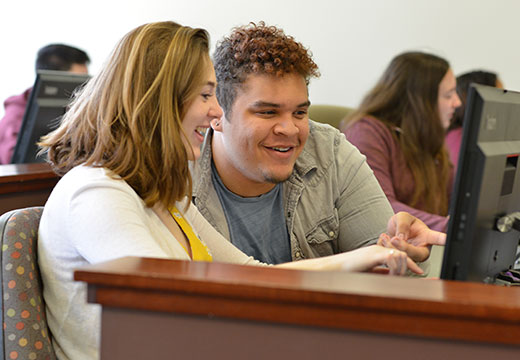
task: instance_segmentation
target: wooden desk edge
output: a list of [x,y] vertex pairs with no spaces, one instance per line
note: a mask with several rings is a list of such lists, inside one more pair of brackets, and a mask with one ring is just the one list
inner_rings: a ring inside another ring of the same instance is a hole
[[51,190],[59,180],[59,176],[55,173],[54,173],[49,164],[43,163],[36,163],[32,164],[18,164],[0,165],[0,195],[5,195],[35,191],[46,190]]
[[[124,258],[75,271],[75,279],[89,284],[89,301],[106,306],[149,311],[159,311],[299,325],[445,339],[520,345],[520,339],[517,334],[520,330],[520,289],[507,289],[478,284],[398,278],[364,274],[322,273],[249,267],[225,264],[210,264],[159,259]],[[390,287],[400,283],[404,292],[411,294],[410,286],[419,284],[424,288],[432,287],[448,293],[432,300],[396,295],[395,291],[385,291],[384,284],[388,282]],[[321,280],[326,282],[328,277],[346,279],[345,291],[327,291],[325,286],[315,286]],[[360,291],[349,286],[373,281],[383,288],[378,292]],[[472,293],[476,289],[484,293],[482,299],[465,299],[459,295],[469,289]],[[493,299],[495,294],[511,294],[513,301],[509,306]],[[286,280],[276,280],[275,275]]]

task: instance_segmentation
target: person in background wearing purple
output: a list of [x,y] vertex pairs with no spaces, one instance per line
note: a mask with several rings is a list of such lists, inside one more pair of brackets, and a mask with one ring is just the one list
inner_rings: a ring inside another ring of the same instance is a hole
[[[5,111],[5,115],[0,121],[0,164],[10,164],[21,126],[26,107],[32,87],[20,94],[7,98],[4,103]],[[87,66],[90,60],[87,54],[81,50],[67,45],[59,44],[51,44],[41,48],[38,52],[35,66],[36,70],[46,70],[65,71],[85,74],[89,72]]]
[[432,229],[445,232],[447,227],[449,198],[453,180],[453,168],[444,144],[445,132],[456,109],[461,103],[456,91],[456,79],[447,61],[435,55],[419,52],[406,52],[395,57],[373,89],[367,94],[358,109],[349,118],[343,131],[349,141],[359,149],[366,157],[368,162],[395,212],[406,211],[420,219]]
[[457,77],[457,93],[462,103],[462,105],[456,109],[446,136],[445,141],[451,161],[454,166],[454,170],[456,174],[462,137],[462,126],[465,110],[467,95],[471,83],[493,86],[499,88],[503,88],[503,84],[496,73],[479,70],[463,73]]

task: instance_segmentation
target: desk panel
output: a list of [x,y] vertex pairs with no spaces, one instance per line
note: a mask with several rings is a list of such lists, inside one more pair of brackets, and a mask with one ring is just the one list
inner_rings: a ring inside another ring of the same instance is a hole
[[192,316],[179,314],[128,310],[105,307],[102,313],[102,340],[101,359],[132,359],[136,360],[161,359],[223,359],[280,360],[295,359],[299,360],[334,359],[397,359],[424,360],[457,359],[464,360],[519,359],[520,349],[514,346],[433,339],[368,332],[332,329],[324,327],[287,325],[279,323],[238,320],[213,316]]
[[47,200],[49,195],[60,178],[54,173],[49,165],[45,163],[35,163],[33,164],[22,164],[0,165],[0,215],[10,210],[33,206],[43,206]]
[[[103,358],[114,358],[115,343],[124,343],[135,351],[144,346],[155,351],[170,351],[186,345],[203,347],[196,335],[200,333],[212,334],[222,346],[222,356],[233,357],[232,345],[248,344],[245,348],[266,346],[276,348],[281,335],[288,349],[303,348],[302,352],[317,355],[308,344],[318,343],[331,348],[331,354],[336,354],[345,347],[370,352],[374,357],[386,354],[385,358],[393,358],[392,351],[405,347],[415,358],[422,347],[452,355],[463,353],[475,359],[493,354],[520,355],[520,289],[481,284],[387,276],[383,275],[334,272],[316,272],[232,265],[130,257],[88,267],[75,273],[75,279],[89,283],[89,301],[103,305],[102,325],[103,331],[102,348]],[[171,340],[165,344],[163,340],[149,341],[145,333],[157,339],[164,339],[164,331]],[[178,333],[182,328],[195,339],[191,342]],[[136,344],[130,339],[142,336],[146,343]],[[154,323],[159,330],[153,334]]]

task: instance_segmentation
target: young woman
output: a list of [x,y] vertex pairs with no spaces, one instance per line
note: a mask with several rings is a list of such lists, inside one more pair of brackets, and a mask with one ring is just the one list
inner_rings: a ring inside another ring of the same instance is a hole
[[444,137],[455,109],[461,104],[456,92],[456,80],[447,61],[437,56],[420,52],[406,52],[395,57],[391,62],[374,88],[368,93],[355,113],[351,115],[344,130],[347,139],[363,153],[395,211],[406,211],[419,218],[431,228],[440,231],[445,231],[447,224],[448,201],[451,189],[453,171],[444,144]]
[[457,108],[452,119],[451,123],[446,135],[445,141],[451,161],[454,166],[455,173],[457,168],[462,136],[462,126],[464,117],[467,95],[469,87],[472,83],[503,88],[503,85],[496,73],[479,70],[465,73],[457,77],[457,93],[462,103],[462,105]]
[[[39,260],[44,286],[44,295],[53,344],[59,359],[94,359],[98,357],[100,317],[99,306],[86,304],[86,284],[73,282],[73,269],[89,264],[129,255],[259,265],[255,260],[242,253],[210,226],[190,202],[191,182],[188,161],[197,159],[204,134],[211,120],[222,116],[222,111],[215,97],[216,78],[208,53],[209,41],[207,31],[181,26],[171,21],[144,25],[133,30],[122,39],[99,74],[93,77],[77,96],[58,129],[44,138],[41,144],[56,172],[63,176],[52,193],[44,209],[39,230]],[[351,252],[325,258],[307,260],[280,265],[292,268],[306,269],[363,271],[380,264],[387,264],[391,273],[402,274],[408,268],[417,272],[422,272],[403,252],[375,245]]]

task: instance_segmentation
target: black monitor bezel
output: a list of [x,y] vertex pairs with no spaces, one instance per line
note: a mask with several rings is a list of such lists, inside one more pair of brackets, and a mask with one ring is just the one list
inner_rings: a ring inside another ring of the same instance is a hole
[[[485,167],[485,156],[479,146],[479,135],[482,127],[486,126],[483,110],[486,103],[491,101],[495,104],[503,103],[508,106],[518,106],[518,119],[520,123],[520,93],[482,85],[472,84],[468,92],[466,109],[463,125],[463,134],[456,178],[449,211],[450,217],[447,233],[447,238],[441,270],[441,279],[494,283],[499,271],[490,268],[502,264],[505,269],[513,265],[520,234],[515,230],[505,235],[497,231],[494,225],[497,217],[504,214],[494,214],[495,218],[484,219],[479,212],[481,192],[486,190],[482,189]],[[515,175],[514,185],[518,186],[519,176]],[[518,140],[504,139],[504,141],[520,141],[520,136]],[[520,199],[518,199],[518,210],[520,210]],[[493,244],[488,240],[493,237]],[[509,114],[508,122],[513,115]],[[481,263],[489,260],[489,264]]]
[[[62,71],[42,70],[37,70],[35,82],[31,91],[29,97],[17,140],[11,159],[11,164],[42,162],[45,160],[41,157],[37,157],[38,148],[35,142],[46,133],[34,133],[39,132],[36,125],[39,122],[48,127],[47,133],[51,131],[58,126],[62,115],[65,111],[66,106],[70,103],[73,94],[62,95],[62,89],[58,89],[58,95],[53,99],[56,105],[41,106],[39,103],[41,89],[49,83],[73,84],[73,88],[81,86],[87,82],[90,76],[86,74],[80,74]],[[60,116],[49,118],[41,115],[42,109],[49,109],[52,108],[60,109],[55,113],[60,113]]]

